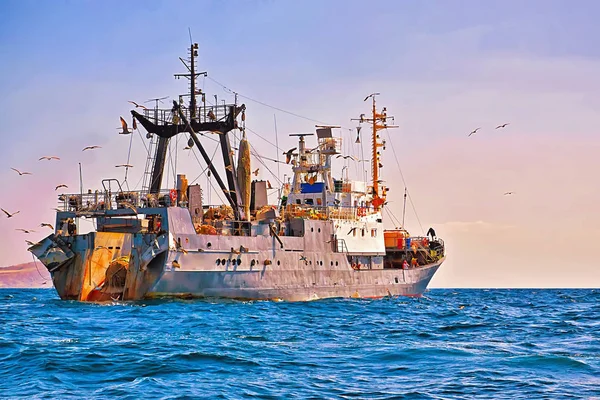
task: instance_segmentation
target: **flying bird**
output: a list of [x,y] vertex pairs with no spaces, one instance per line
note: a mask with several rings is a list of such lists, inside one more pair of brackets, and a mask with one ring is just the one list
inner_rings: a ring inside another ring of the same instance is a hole
[[479,126],[478,128],[477,128],[469,133],[468,137],[477,133],[477,131],[481,129]]
[[10,213],[3,209],[0,209],[3,212],[7,215],[7,218],[10,218],[19,213],[21,212],[19,211],[17,211],[13,213]]
[[61,185],[57,185],[55,188],[55,191],[59,189],[60,188],[65,187],[63,188],[67,188],[69,187],[65,184],[59,184]]
[[381,93],[373,93],[365,97],[364,101],[366,101],[371,97],[376,96],[374,95],[378,95]]
[[286,155],[286,164],[288,164],[290,163],[293,151],[296,150],[296,147],[295,147],[282,154]]
[[44,160],[60,160],[60,158],[56,156],[44,156],[40,158],[39,157],[39,161]]
[[117,165],[114,167],[120,167],[131,168],[134,166],[130,164],[119,164],[121,165]]
[[512,191],[508,191],[510,192],[506,192],[505,191],[504,196],[508,195],[512,195],[516,193]]
[[42,223],[41,222],[40,227],[47,227],[53,230],[54,230],[54,229],[53,225],[52,225],[48,223]]
[[127,101],[132,104],[137,108],[141,108],[145,110],[147,110],[147,107],[143,105],[141,105],[133,101]]
[[95,146],[88,146],[84,147],[82,151],[91,150],[99,148],[101,148],[101,146],[93,145]]
[[255,176],[258,176],[259,170],[259,168],[256,169],[256,170],[252,172]]
[[273,188],[269,180],[267,180],[267,189],[273,189]]
[[17,172],[20,176],[25,175],[32,175],[32,173],[28,172],[22,172],[15,168],[10,168],[13,170]]
[[132,133],[132,130],[129,129],[127,124],[125,120],[121,117],[120,118],[121,123],[122,131],[118,133],[121,134],[128,134]]
[[19,228],[14,230],[21,231],[24,233],[28,234],[33,232],[37,232],[34,230],[30,230]]
[[510,124],[511,123],[505,123],[500,125],[499,125],[494,129],[497,129],[504,128]]
[[344,159],[351,159],[355,161],[357,161],[356,157],[355,157],[351,155],[346,155],[346,156],[339,154],[341,155],[337,155],[336,158],[340,158],[340,157]]

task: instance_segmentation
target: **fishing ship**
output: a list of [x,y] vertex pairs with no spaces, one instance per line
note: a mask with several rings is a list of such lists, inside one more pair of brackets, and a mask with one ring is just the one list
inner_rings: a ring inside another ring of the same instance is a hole
[[[391,127],[386,109],[377,110],[375,93],[368,97],[372,104],[370,116],[361,115],[358,122],[371,125],[371,180],[351,180],[348,176],[336,178],[331,168],[336,161],[353,157],[342,154],[342,138],[334,136],[335,126],[316,126],[315,132],[296,134],[298,145],[284,153],[292,174],[291,182],[282,183],[276,204],[269,204],[270,181],[252,179],[250,144],[245,134],[246,105],[207,103],[205,94],[196,88],[196,77],[206,73],[196,71],[197,44],[191,44],[186,65],[189,73],[176,75],[190,80],[189,103],[173,101],[173,107],[148,109],[131,111],[134,128],[140,125],[146,132],[148,157],[142,188],[138,191],[126,190],[118,179],[103,179],[99,190],[60,195],[54,232],[28,249],[47,267],[60,299],[84,301],[122,301],[169,297],[184,298],[225,298],[247,300],[305,301],[330,298],[378,298],[390,296],[420,296],[445,259],[444,240],[434,236],[411,236],[403,226],[385,230],[383,217],[388,189],[380,178],[381,152],[386,143],[379,136],[380,131]],[[162,187],[169,143],[178,135],[189,135],[188,147],[198,152],[226,201],[218,205],[205,204],[201,184],[189,184],[185,174],[179,174],[171,187]],[[202,142],[209,136],[218,141],[224,165],[218,169]],[[78,228],[80,219],[92,220],[96,229],[82,234]],[[232,145],[232,132],[240,133],[239,146]]]

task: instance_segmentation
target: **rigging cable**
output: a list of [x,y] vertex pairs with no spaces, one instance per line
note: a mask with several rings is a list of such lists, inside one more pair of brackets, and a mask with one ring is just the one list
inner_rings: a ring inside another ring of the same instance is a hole
[[411,197],[410,193],[407,188],[406,182],[400,166],[390,134],[388,129],[386,129],[386,132],[397,164],[400,174],[402,180],[404,184],[410,203],[420,227],[423,235],[425,234],[425,232],[422,225],[419,217]]
[[[327,123],[300,115],[268,104],[262,102],[241,94],[237,92],[237,94],[238,96],[254,102],[262,105],[276,110],[293,116],[323,125],[327,125]],[[223,88],[226,91],[232,94],[236,93],[235,92],[213,78],[209,76],[206,77]]]

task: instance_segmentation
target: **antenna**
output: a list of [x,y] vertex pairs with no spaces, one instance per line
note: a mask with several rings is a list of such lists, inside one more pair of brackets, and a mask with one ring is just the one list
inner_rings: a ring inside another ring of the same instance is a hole
[[379,176],[379,169],[383,166],[380,162],[380,157],[381,153],[377,150],[381,147],[385,149],[385,142],[379,140],[380,138],[377,132],[383,129],[399,127],[386,124],[389,118],[393,120],[393,117],[388,117],[386,108],[384,107],[381,112],[378,112],[376,106],[376,96],[381,93],[376,92],[370,94],[363,99],[366,101],[370,98],[372,99],[372,114],[371,118],[367,118],[362,113],[358,119],[351,119],[362,123],[367,122],[372,124],[372,165],[371,169],[372,175],[373,199],[372,203],[376,211],[379,210],[380,206],[385,202],[386,193],[388,189],[384,187],[380,190],[379,185],[380,181]]
[[180,58],[185,67],[188,69],[188,73],[178,74],[174,75],[175,79],[178,79],[182,77],[187,77],[190,81],[190,101],[189,105],[190,115],[191,119],[195,119],[197,110],[196,103],[196,78],[199,76],[207,76],[207,72],[195,73],[195,61],[198,54],[198,43],[192,43],[191,29],[189,27],[188,29],[190,37],[190,65],[188,66],[186,62]]

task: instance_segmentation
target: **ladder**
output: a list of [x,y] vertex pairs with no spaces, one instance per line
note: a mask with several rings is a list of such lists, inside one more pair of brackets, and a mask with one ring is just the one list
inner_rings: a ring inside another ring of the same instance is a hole
[[156,148],[158,141],[157,135],[153,135],[150,137],[147,158],[144,173],[142,187],[142,196],[149,194],[153,172],[154,163],[156,156]]

